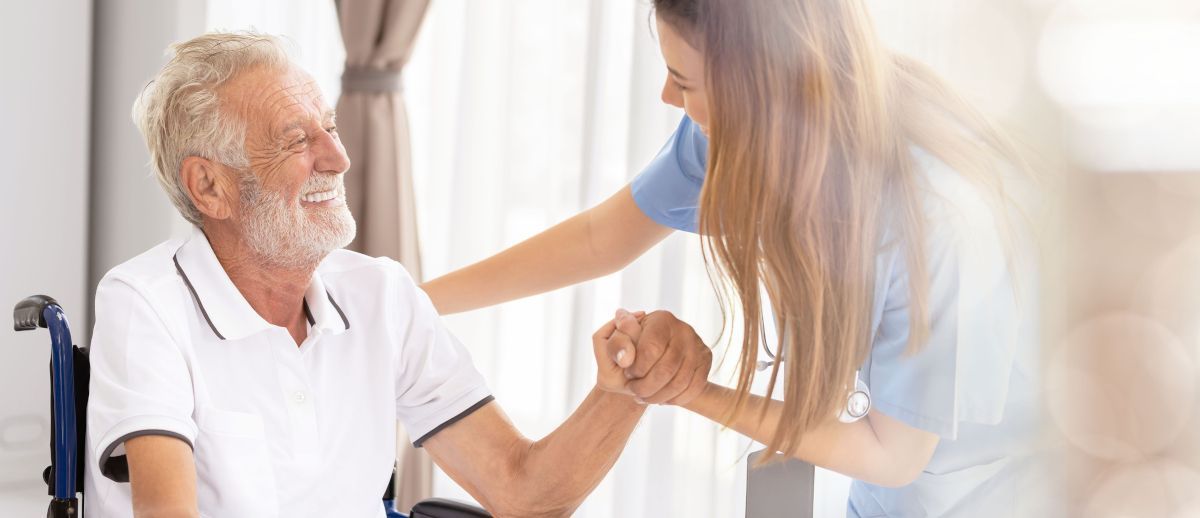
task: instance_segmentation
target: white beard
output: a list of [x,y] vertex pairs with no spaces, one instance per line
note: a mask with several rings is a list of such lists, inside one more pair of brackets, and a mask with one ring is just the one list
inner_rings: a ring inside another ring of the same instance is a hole
[[243,238],[253,253],[270,265],[289,268],[315,266],[331,251],[345,247],[355,238],[356,224],[346,204],[342,176],[314,176],[301,188],[301,193],[338,189],[340,203],[331,207],[302,208],[299,200],[286,200],[280,192],[265,190],[251,171],[241,171],[240,224]]

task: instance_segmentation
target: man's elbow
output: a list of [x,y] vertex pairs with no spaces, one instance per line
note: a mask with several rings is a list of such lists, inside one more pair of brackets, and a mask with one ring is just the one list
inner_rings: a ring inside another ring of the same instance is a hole
[[483,492],[479,501],[490,513],[498,518],[515,517],[568,517],[581,505],[583,497],[571,498],[569,488],[562,486],[569,477],[550,475],[532,471],[528,461],[530,456],[538,447],[537,443],[525,440],[513,445],[513,453],[500,469],[495,472],[496,480],[486,486],[491,490]]
[[544,488],[532,487],[528,484],[518,483],[506,486],[507,493],[489,499],[484,505],[496,518],[519,517],[557,518],[571,516],[581,503],[581,499],[571,499],[565,498],[553,491],[549,491]]
[[522,518],[527,517],[550,518],[570,517],[579,505],[561,506],[555,506],[539,505],[535,502],[528,502],[526,503],[517,503],[489,508],[488,509],[491,514],[497,518]]
[[159,506],[151,509],[135,509],[134,518],[201,518],[197,508],[186,506]]

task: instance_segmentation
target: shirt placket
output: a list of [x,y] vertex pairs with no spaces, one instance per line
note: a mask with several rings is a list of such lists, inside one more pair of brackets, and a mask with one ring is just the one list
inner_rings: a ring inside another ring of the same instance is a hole
[[304,348],[298,348],[287,333],[283,331],[282,336],[274,336],[274,346],[282,350],[280,355],[281,361],[276,362],[279,384],[288,418],[288,425],[292,441],[291,455],[297,467],[314,469],[318,466],[320,456],[318,423],[317,419],[315,395],[312,382],[305,366],[304,355],[311,348],[314,337],[307,338]]

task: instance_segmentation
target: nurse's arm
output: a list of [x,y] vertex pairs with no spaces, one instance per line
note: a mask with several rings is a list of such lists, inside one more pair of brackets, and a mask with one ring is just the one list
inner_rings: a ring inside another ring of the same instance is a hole
[[657,224],[638,208],[632,196],[631,188],[627,186],[607,200],[491,257],[423,284],[424,289],[440,313],[444,315],[485,307],[583,282],[618,271],[670,234],[671,229]]
[[[872,409],[865,418],[852,423],[842,423],[832,416],[828,421],[802,436],[796,458],[872,484],[888,487],[899,487],[913,482],[928,463],[940,438],[935,434],[911,427]],[[700,395],[683,406],[690,410],[729,427],[762,443],[769,443],[779,422],[782,411],[782,402],[751,394],[744,411],[733,419],[727,419],[727,409],[731,408],[736,394],[733,389],[710,383]]]
[[125,441],[126,457],[128,463],[133,512],[135,518],[199,518],[196,491],[196,477],[193,453],[189,445],[179,438],[162,435],[142,435]]
[[[708,370],[705,365],[692,376],[678,374],[693,372],[687,368],[678,369],[675,358],[693,356],[688,353],[709,354],[709,350],[692,327],[663,311],[657,311],[639,320],[619,314],[614,323],[618,329],[607,344],[627,351],[626,358],[633,356],[632,363],[624,370],[630,380],[626,386],[632,393],[650,403],[670,403],[693,411],[765,444],[770,442],[782,414],[782,402],[751,395],[744,411],[732,420],[726,411],[734,406],[736,391],[706,381]],[[939,440],[937,435],[914,428],[873,410],[866,418],[850,424],[841,423],[834,416],[802,437],[796,458],[874,484],[884,486],[904,486],[916,478],[928,463]]]

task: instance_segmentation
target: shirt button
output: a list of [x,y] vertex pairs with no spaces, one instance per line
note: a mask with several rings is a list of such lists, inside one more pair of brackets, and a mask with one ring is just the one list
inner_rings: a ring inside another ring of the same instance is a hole
[[301,404],[306,401],[306,394],[302,391],[296,391],[293,395],[293,399],[296,403]]

